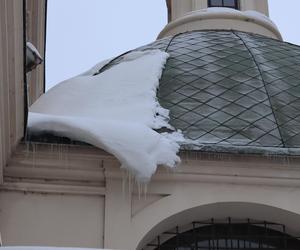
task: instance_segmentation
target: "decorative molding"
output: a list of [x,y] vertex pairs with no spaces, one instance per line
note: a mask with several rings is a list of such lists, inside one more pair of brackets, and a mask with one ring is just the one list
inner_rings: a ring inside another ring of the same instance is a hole
[[144,193],[146,194],[133,194],[131,198],[131,216],[133,217],[147,207],[161,199],[162,199],[168,196],[169,195],[154,194],[150,194]]
[[63,194],[82,195],[103,196],[107,193],[105,187],[101,187],[81,186],[65,185],[51,184],[39,183],[17,182],[4,182],[4,184],[0,186],[0,191],[11,191],[36,193],[51,194]]
[[44,93],[45,67],[44,68],[45,63],[45,49],[46,43],[45,39],[46,27],[46,0],[38,0],[40,1],[32,0],[26,0],[27,14],[27,28],[26,33],[27,37],[27,41],[31,42],[37,49],[40,53],[44,61],[41,66],[40,64],[34,71],[27,74],[28,90],[28,100],[30,105],[40,96]]
[[[229,27],[225,29],[231,30],[229,29],[234,29],[241,30],[237,27],[239,27],[238,22],[243,23],[252,23],[259,26],[269,32],[275,37],[280,40],[284,40],[281,35],[275,24],[270,21],[264,20],[251,15],[251,17],[242,11],[235,11],[235,13],[225,12],[207,12],[204,10],[190,12],[179,18],[167,24],[164,28],[159,34],[157,40],[170,35],[174,35],[173,31],[182,26],[185,31],[198,30],[216,29],[217,28],[212,28],[206,25],[205,27],[201,26],[202,25],[197,25],[197,29],[189,29],[190,24],[197,22],[222,20],[226,20],[233,21]],[[225,28],[221,25],[222,28],[218,28],[224,30]],[[255,33],[255,28],[251,32]],[[233,28],[233,23],[235,25]],[[244,29],[240,31],[245,31]]]
[[3,181],[2,172],[12,151],[23,135],[24,123],[23,125],[24,109],[24,102],[23,104],[24,93],[23,88],[24,84],[23,63],[23,1],[15,0],[2,0],[0,3],[0,80],[0,144],[0,185]]
[[[227,154],[220,154],[205,153],[198,151],[181,151],[180,155],[182,162],[178,167],[172,170],[160,166],[148,185],[148,193],[156,195],[167,195],[171,193],[174,184],[183,182],[218,183],[226,183],[238,185],[257,185],[291,187],[300,187],[300,157],[251,155]],[[43,190],[42,186],[45,185],[47,190],[52,190],[47,187],[50,182],[61,187],[70,185],[80,187],[80,186],[95,187],[99,188],[104,187],[107,180],[121,180],[126,182],[126,173],[120,168],[120,164],[116,158],[102,150],[90,146],[36,144],[29,147],[22,143],[18,147],[8,165],[4,170],[5,183],[11,182],[18,183],[33,183]],[[138,193],[137,186],[131,188],[131,190]],[[11,189],[18,186],[11,184]],[[65,146],[68,150],[62,150]]]

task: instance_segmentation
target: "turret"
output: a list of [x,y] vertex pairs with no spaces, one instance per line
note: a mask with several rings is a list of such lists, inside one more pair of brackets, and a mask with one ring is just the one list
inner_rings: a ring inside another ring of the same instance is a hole
[[160,38],[188,31],[199,30],[235,30],[258,34],[277,39],[282,40],[282,37],[277,27],[269,18],[268,4],[268,0],[183,0],[167,0],[168,14],[168,24],[161,32],[157,38]]

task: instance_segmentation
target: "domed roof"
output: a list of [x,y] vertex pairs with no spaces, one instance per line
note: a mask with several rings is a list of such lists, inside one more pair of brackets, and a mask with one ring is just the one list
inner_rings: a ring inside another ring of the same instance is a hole
[[[255,152],[272,150],[286,154],[295,154],[300,146],[300,47],[292,44],[257,35],[234,31],[193,31],[158,40],[151,44],[137,49],[137,50],[160,49],[168,52],[170,56],[163,72],[158,93],[158,99],[162,106],[170,110],[170,122],[176,129],[180,129],[189,142],[185,147],[196,149],[229,151],[238,149]],[[115,64],[122,60],[122,56],[114,60],[102,70]]]

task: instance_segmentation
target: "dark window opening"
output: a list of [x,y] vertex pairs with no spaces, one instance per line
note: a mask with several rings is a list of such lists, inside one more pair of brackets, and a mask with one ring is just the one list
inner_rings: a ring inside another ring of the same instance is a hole
[[239,9],[238,2],[238,0],[208,0],[208,7],[226,7],[235,9]]
[[179,227],[164,233],[156,238],[152,243],[147,245],[144,250],[201,250],[217,250],[266,249],[289,250],[296,250],[300,249],[300,240],[285,233],[285,225],[266,222],[260,222],[247,220],[246,222],[232,222],[230,219],[225,222],[216,222],[212,220],[204,222],[192,222],[187,231]]

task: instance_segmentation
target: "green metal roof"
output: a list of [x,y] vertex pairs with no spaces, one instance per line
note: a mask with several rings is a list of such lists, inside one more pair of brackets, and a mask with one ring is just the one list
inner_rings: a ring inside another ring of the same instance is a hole
[[[173,127],[182,131],[188,142],[181,148],[213,152],[264,153],[269,154],[300,155],[300,46],[298,46],[258,35],[234,31],[212,31],[196,31],[184,33],[158,40],[148,45],[141,47],[135,50],[160,49],[169,53],[169,58],[164,69],[157,94],[158,99],[161,105],[170,110],[170,123]],[[110,62],[101,69],[99,73],[123,61],[123,56],[121,55]]]
[[136,50],[159,49],[163,50],[171,54],[162,76],[158,93],[158,98],[162,106],[170,110],[170,122],[176,129],[180,129],[191,145],[197,145],[209,151],[218,148],[259,149],[289,149],[285,153],[300,147],[300,47],[295,45],[257,35],[234,31],[194,31],[166,38]]

